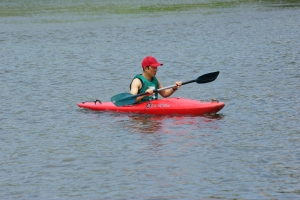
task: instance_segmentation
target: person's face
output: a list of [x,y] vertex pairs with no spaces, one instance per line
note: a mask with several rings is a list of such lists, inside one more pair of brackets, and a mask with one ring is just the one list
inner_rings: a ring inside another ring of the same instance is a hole
[[149,66],[150,67],[146,67],[145,69],[150,76],[154,77],[156,74],[158,70],[157,67],[153,67]]

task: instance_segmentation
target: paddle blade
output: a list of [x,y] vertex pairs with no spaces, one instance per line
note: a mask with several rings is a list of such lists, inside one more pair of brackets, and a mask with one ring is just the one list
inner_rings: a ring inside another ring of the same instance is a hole
[[119,106],[129,105],[135,103],[136,99],[136,96],[133,95],[129,93],[121,93],[119,94],[118,94],[112,97],[111,100],[114,104],[114,105]]
[[219,71],[215,71],[217,72],[208,73],[203,75],[199,77],[195,80],[196,82],[196,83],[200,84],[204,83],[208,83],[213,81],[218,77],[219,73]]

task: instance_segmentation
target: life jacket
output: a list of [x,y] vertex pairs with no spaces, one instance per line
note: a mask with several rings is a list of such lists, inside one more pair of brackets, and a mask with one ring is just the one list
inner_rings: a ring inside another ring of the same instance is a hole
[[[142,85],[141,89],[139,89],[138,94],[143,93],[145,93],[147,89],[152,88],[150,89],[154,89],[152,90],[158,89],[158,81],[156,77],[153,77],[152,81],[150,81],[147,79],[141,74],[137,74],[133,79],[132,81],[137,78],[141,81]],[[158,92],[154,92],[153,95],[144,97],[140,102],[152,100],[154,99],[158,99]],[[132,83],[131,81],[130,88],[131,90],[131,85]]]

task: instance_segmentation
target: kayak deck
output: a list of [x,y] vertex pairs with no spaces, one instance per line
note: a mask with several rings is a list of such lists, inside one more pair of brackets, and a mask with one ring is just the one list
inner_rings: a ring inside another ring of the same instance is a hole
[[97,111],[122,112],[125,113],[153,114],[154,115],[197,115],[214,114],[221,110],[225,105],[223,102],[219,102],[213,99],[211,102],[206,102],[202,101],[183,98],[162,98],[164,99],[153,100],[132,105],[128,105],[119,107],[115,106],[112,102],[102,102],[98,101],[92,102],[86,102],[78,103],[78,106],[81,108]]

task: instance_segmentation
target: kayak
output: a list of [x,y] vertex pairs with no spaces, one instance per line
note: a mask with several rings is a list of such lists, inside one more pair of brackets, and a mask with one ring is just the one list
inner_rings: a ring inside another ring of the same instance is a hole
[[201,101],[197,100],[182,98],[171,98],[163,98],[161,99],[148,101],[136,104],[123,106],[119,107],[115,105],[111,102],[102,102],[98,100],[90,102],[82,102],[77,104],[81,108],[97,111],[119,112],[126,113],[131,113],[161,115],[197,115],[214,114],[221,110],[225,105],[223,102],[218,102],[217,100],[213,100],[210,102]]

